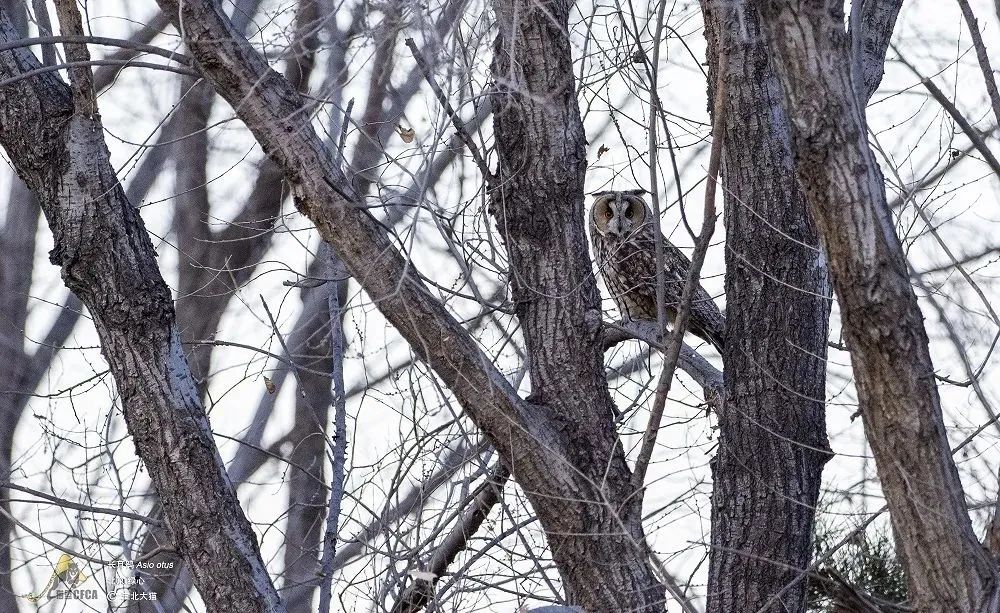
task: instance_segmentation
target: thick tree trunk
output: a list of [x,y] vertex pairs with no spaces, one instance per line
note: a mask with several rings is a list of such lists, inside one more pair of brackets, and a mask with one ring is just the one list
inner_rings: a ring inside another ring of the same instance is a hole
[[766,39],[785,93],[793,130],[797,171],[829,258],[833,281],[842,313],[844,336],[850,350],[862,416],[908,576],[910,602],[921,613],[980,611],[991,588],[992,564],[973,533],[959,476],[949,448],[920,308],[910,283],[905,258],[887,205],[883,178],[867,140],[863,84],[853,79],[842,4],[767,0],[763,4]]
[[[177,547],[187,558],[204,599],[210,611],[283,611],[282,606],[264,568],[251,525],[243,515],[216,448],[177,334],[171,296],[157,268],[155,254],[137,210],[126,199],[109,161],[95,104],[89,67],[69,69],[75,88],[73,93],[51,72],[0,88],[0,140],[22,179],[35,191],[55,238],[50,260],[61,266],[64,282],[88,306],[118,388],[128,428],[161,501]],[[0,54],[0,72],[5,80],[40,66],[29,50],[22,48]],[[82,34],[82,25],[67,3],[59,5],[63,33]],[[86,61],[88,52],[82,46],[68,46],[69,61]],[[5,42],[19,38],[3,15],[0,36]]]
[[[275,224],[287,195],[280,169],[267,157],[262,162],[250,194],[236,218],[221,230],[213,230],[212,206],[208,191],[209,137],[209,119],[215,100],[215,94],[209,83],[185,76],[180,81],[179,106],[163,128],[171,147],[175,173],[174,226],[176,243],[180,256],[178,267],[177,320],[191,370],[203,400],[207,397],[211,364],[215,346],[209,342],[214,338],[232,296],[252,276],[271,243]],[[158,594],[156,604],[143,600],[132,601],[129,612],[160,611],[170,613],[181,611],[191,588],[191,577],[182,559],[171,552],[161,551],[156,558],[168,568],[145,575],[143,584],[135,589]],[[296,16],[296,37],[285,66],[286,77],[299,89],[305,88],[312,73],[318,40],[316,26],[319,0],[301,0]],[[162,547],[170,535],[165,527],[151,527],[140,547],[141,555],[147,555]],[[252,0],[243,6],[242,20],[248,23],[260,0]],[[157,502],[150,514],[157,515],[161,512]]]
[[[725,407],[719,416],[720,446],[713,463],[712,523],[707,612],[712,613],[747,611],[802,611],[807,581],[801,572],[810,562],[815,505],[819,494],[822,467],[829,458],[824,411],[828,325],[830,304],[826,262],[793,169],[789,126],[778,81],[760,39],[760,19],[753,2],[730,3],[704,2],[711,84],[721,72],[728,88],[723,163],[726,235],[726,286]],[[726,66],[719,66],[720,50],[725,49]]]
[[550,549],[566,586],[568,601],[594,611],[626,610],[663,611],[664,590],[648,564],[641,515],[642,496],[630,490],[631,473],[613,425],[613,405],[608,392],[599,333],[600,299],[590,260],[584,226],[585,135],[579,111],[568,30],[571,1],[494,0],[498,31],[491,70],[498,88],[494,103],[494,130],[499,161],[498,186],[491,195],[491,212],[509,253],[512,296],[527,348],[533,402],[539,412],[573,440],[587,442],[562,449],[570,465],[588,479],[588,487],[573,494],[586,503],[571,509],[562,504],[535,504],[535,510],[548,535]]

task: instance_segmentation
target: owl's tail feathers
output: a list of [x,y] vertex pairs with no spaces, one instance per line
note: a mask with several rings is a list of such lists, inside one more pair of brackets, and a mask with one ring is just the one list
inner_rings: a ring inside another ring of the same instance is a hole
[[721,355],[723,352],[725,341],[725,319],[707,324],[697,321],[691,321],[690,326],[690,332],[702,339],[712,344]]

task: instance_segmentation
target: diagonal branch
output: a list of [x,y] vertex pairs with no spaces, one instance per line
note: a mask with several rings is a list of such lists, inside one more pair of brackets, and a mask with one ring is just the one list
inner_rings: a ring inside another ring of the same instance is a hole
[[988,53],[979,28],[978,22],[968,0],[958,0],[964,18],[970,31],[972,41],[980,67],[996,121],[1000,124],[1000,95],[995,74],[990,62]]
[[705,195],[703,228],[696,242],[691,265],[683,289],[679,308],[667,340],[663,367],[657,383],[653,405],[633,472],[632,486],[638,493],[643,486],[648,465],[653,453],[673,375],[679,360],[683,338],[691,313],[692,300],[699,285],[699,277],[716,224],[716,191],[721,163],[725,121],[728,69],[726,52],[722,48],[718,61],[717,79],[714,90],[712,144]]
[[[170,24],[169,16],[159,11],[128,39],[128,42],[137,45],[147,45]],[[120,65],[110,65],[101,67],[94,72],[94,82],[98,90],[103,90],[110,86],[118,74],[126,64]],[[123,47],[110,55],[106,59],[122,62],[128,62],[139,55],[140,50],[134,46]]]
[[501,465],[497,465],[490,471],[483,488],[442,541],[433,551],[425,571],[412,575],[412,581],[404,590],[391,610],[394,613],[416,613],[425,607],[434,597],[434,588],[438,580],[446,573],[448,568],[461,553],[468,548],[469,541],[479,529],[493,508],[499,502],[502,491],[510,475],[508,470]]
[[510,438],[495,435],[508,432],[514,440],[526,440],[524,431],[532,421],[525,405],[465,331],[419,281],[406,270],[413,265],[403,258],[383,229],[361,204],[333,161],[333,157],[305,119],[303,101],[289,83],[269,68],[264,60],[234,28],[214,3],[203,0],[192,1],[158,0],[162,9],[184,19],[187,47],[219,94],[228,101],[283,171],[300,210],[312,219],[323,238],[332,244],[350,271],[385,315],[469,409],[473,416],[510,450]]

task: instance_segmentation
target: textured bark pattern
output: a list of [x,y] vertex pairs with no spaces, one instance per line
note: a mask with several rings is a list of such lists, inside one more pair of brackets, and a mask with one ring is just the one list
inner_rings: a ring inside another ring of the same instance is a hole
[[[271,243],[275,223],[287,195],[280,170],[268,157],[262,161],[250,195],[233,221],[216,230],[208,188],[207,166],[210,148],[208,127],[215,96],[213,89],[203,79],[181,78],[178,107],[161,131],[173,145],[156,147],[147,157],[171,150],[175,169],[174,230],[179,254],[177,298],[175,304],[179,329],[191,370],[204,403],[215,345],[204,342],[214,338],[232,296],[252,276]],[[156,606],[151,602],[138,600],[130,602],[129,613],[153,611],[172,613],[182,610],[191,586],[191,578],[179,556],[161,551],[156,561],[167,563],[168,569],[149,572],[141,589],[158,594]],[[303,0],[296,15],[296,36],[285,69],[286,76],[297,89],[305,88],[314,67],[317,34],[318,2]],[[170,540],[167,529],[152,527],[143,540],[141,551],[144,556],[162,547]],[[235,23],[238,18],[248,24],[259,0],[245,3],[246,12],[234,11],[234,27],[246,29],[246,24]],[[155,177],[164,161],[145,159],[156,169]],[[159,515],[160,508],[154,505],[152,515]],[[127,190],[130,197],[136,179]]]
[[[726,400],[719,418],[720,444],[713,466],[712,527],[707,612],[802,611],[806,584],[800,570],[810,562],[814,513],[823,465],[829,457],[825,425],[825,362],[830,303],[826,263],[794,174],[789,128],[780,87],[761,37],[759,16],[754,2],[719,3],[703,1],[712,84],[722,69],[728,92],[723,159],[723,180],[725,196],[727,329],[724,355]],[[728,66],[719,67],[720,46],[725,48]],[[781,591],[783,595],[767,609],[761,609]]]
[[[164,506],[164,515],[179,549],[191,563],[196,582],[210,611],[283,611],[278,597],[266,574],[250,524],[243,515],[233,489],[226,476],[179,342],[170,293],[157,269],[154,251],[137,210],[129,204],[111,167],[98,115],[80,112],[86,92],[72,96],[68,88],[51,73],[0,88],[0,140],[22,179],[35,191],[55,238],[51,261],[61,266],[64,282],[88,306],[101,341],[102,349],[116,382],[129,431]],[[0,73],[5,79],[38,67],[38,62],[27,49],[0,54]],[[5,18],[0,25],[0,37],[7,42],[18,37]]]
[[972,530],[959,477],[947,439],[921,312],[909,281],[905,258],[887,207],[883,177],[868,143],[864,110],[854,94],[842,8],[821,3],[780,2],[771,0],[764,2],[766,33],[782,83],[793,127],[797,171],[826,250],[842,314],[844,334],[851,353],[862,416],[909,579],[911,604],[921,613],[980,611],[992,566]]
[[[625,506],[624,529],[617,515],[629,474],[610,423],[611,404],[603,381],[599,353],[594,354],[600,324],[596,290],[590,274],[582,228],[582,132],[573,135],[569,150],[552,139],[550,145],[573,155],[559,163],[551,159],[545,169],[515,169],[559,181],[576,181],[563,187],[558,213],[535,205],[523,216],[543,225],[515,238],[524,254],[547,248],[548,239],[564,253],[566,244],[584,262],[541,262],[541,270],[529,272],[534,279],[551,279],[560,264],[559,277],[577,279],[563,304],[541,300],[541,306],[522,305],[522,312],[535,309],[556,326],[546,332],[554,342],[533,358],[533,386],[542,392],[538,406],[521,400],[472,339],[415,275],[406,272],[411,267],[363,205],[304,116],[302,99],[233,28],[214,2],[206,0],[157,0],[164,11],[183,19],[186,42],[200,69],[232,107],[284,173],[300,211],[309,216],[375,304],[421,358],[427,361],[491,442],[520,482],[547,529],[559,526],[585,528],[582,534],[552,532],[557,559],[572,597],[596,611],[661,609],[663,594],[647,563],[638,527],[638,513]],[[568,53],[565,26],[568,3],[547,7],[558,9],[562,25],[538,33],[559,42],[559,53]],[[570,96],[573,84],[550,69],[549,73]],[[561,67],[569,56],[546,55]],[[545,125],[551,133],[562,132],[557,125]],[[537,16],[538,23],[547,25],[549,17]],[[536,186],[546,198],[544,183]],[[573,412],[559,414],[557,406]],[[557,224],[573,216],[569,225]]]
[[[534,505],[567,588],[568,601],[591,610],[662,610],[663,590],[644,558],[645,539],[640,521],[642,496],[630,495],[631,474],[611,420],[612,406],[605,378],[600,341],[600,299],[588,254],[584,223],[585,135],[576,98],[567,21],[572,3],[567,0],[536,2],[529,0],[495,0],[498,27],[492,69],[497,89],[493,102],[500,186],[491,196],[491,212],[508,251],[513,299],[530,358],[531,400],[540,414],[572,441],[587,441],[581,445],[569,444],[558,450],[567,464],[587,478],[585,487],[559,484],[559,490],[537,493],[577,498],[585,503]],[[527,490],[533,485],[515,471],[518,481]]]

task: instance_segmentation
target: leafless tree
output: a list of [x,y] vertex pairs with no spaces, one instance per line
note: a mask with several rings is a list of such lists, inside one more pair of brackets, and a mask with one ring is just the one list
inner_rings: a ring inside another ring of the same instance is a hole
[[[989,50],[1000,43],[991,8],[961,0],[950,8],[893,0],[835,1],[726,0],[677,3],[472,1],[186,0],[109,4],[0,2],[0,143],[12,170],[0,235],[0,610],[16,610],[53,576],[46,554],[69,553],[101,591],[113,592],[113,559],[127,561],[130,611],[517,610],[535,606],[588,611],[805,611],[811,581],[841,610],[995,611],[998,514],[993,368],[1000,321],[992,306],[998,242],[990,238],[1000,174],[995,153],[1000,104]],[[674,321],[628,322],[610,307],[586,245],[587,191],[645,186],[667,239],[693,251],[685,301]],[[830,560],[889,519],[907,591],[901,602],[833,567]],[[725,351],[683,343],[690,297],[699,279],[726,303]],[[836,539],[814,539],[818,518],[847,518]],[[61,284],[34,254],[49,239]]]

